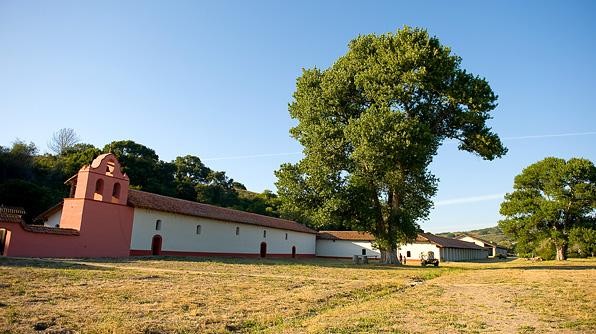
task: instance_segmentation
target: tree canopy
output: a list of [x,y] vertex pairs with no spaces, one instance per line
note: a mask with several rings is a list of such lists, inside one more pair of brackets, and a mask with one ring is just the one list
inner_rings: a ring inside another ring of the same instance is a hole
[[296,164],[284,164],[276,173],[282,215],[320,227],[341,227],[371,232],[375,236],[385,262],[395,263],[397,243],[411,240],[419,227],[417,221],[428,216],[437,187],[437,180],[427,169],[441,143],[448,138],[457,140],[460,148],[490,160],[504,155],[506,151],[499,138],[486,124],[491,112],[496,106],[496,98],[487,81],[460,68],[461,59],[424,30],[405,27],[396,33],[362,35],[350,42],[348,52],[327,69],[305,69],[298,79],[289,110],[291,117],[299,122],[289,133],[304,147],[304,158]]
[[[567,253],[570,240],[570,236],[579,243],[594,239],[594,231],[596,227],[596,169],[593,163],[587,159],[573,158],[567,161],[559,158],[549,157],[527,167],[514,179],[513,192],[506,194],[505,200],[501,205],[500,213],[506,217],[498,223],[502,230],[516,240],[519,252],[526,253],[532,252],[551,243],[556,250],[556,260],[563,260],[567,258]],[[593,247],[586,247],[588,252],[593,252]]]
[[277,196],[269,191],[258,193],[248,191],[244,185],[228,177],[225,172],[212,170],[201,162],[200,158],[192,155],[181,156],[170,162],[162,161],[153,149],[130,140],[116,141],[106,145],[102,150],[90,144],[78,143],[65,147],[55,154],[39,154],[35,144],[17,140],[9,147],[0,146],[0,204],[4,205],[24,207],[27,213],[26,219],[30,221],[41,212],[60,201],[68,195],[68,188],[64,185],[64,181],[77,173],[82,166],[91,163],[93,159],[103,152],[112,152],[117,156],[123,167],[124,172],[128,174],[133,188],[169,196],[273,216],[279,216]]

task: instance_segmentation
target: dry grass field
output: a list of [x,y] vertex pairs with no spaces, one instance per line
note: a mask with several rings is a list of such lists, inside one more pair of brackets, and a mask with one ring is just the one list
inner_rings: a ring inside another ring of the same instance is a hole
[[0,333],[195,333],[199,332],[332,333],[376,333],[383,332],[406,333],[583,333],[596,332],[596,260],[572,260],[564,263],[548,262],[533,263],[521,260],[488,263],[447,263],[438,268],[422,268],[417,266],[391,267],[375,265],[356,266],[344,261],[330,260],[247,260],[180,258],[141,258],[126,260],[29,260],[0,258]]

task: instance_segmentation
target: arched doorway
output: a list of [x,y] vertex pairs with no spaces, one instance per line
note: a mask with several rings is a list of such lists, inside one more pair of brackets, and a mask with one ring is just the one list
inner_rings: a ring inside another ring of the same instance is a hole
[[261,242],[260,247],[260,257],[262,258],[266,257],[267,251],[267,244],[265,242]]
[[151,249],[152,255],[161,255],[162,241],[162,237],[159,235],[154,235],[152,239]]
[[292,258],[296,258],[296,246],[292,246]]
[[0,256],[4,255],[4,252],[6,241],[7,230],[5,229],[0,229]]

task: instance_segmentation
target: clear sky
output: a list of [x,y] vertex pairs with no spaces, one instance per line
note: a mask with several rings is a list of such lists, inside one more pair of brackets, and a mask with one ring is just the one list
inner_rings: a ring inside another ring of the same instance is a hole
[[425,230],[436,232],[494,226],[499,218],[498,209],[504,193],[511,191],[514,176],[528,165],[547,156],[596,158],[596,1],[292,1],[12,1],[0,0],[0,145],[9,146],[17,138],[35,143],[43,152],[52,133],[61,128],[73,128],[84,141],[100,147],[114,140],[130,139],[154,149],[165,162],[186,154],[198,155],[211,168],[223,171],[255,192],[274,188],[274,172],[281,163],[298,161],[301,148],[287,133],[294,122],[286,111],[302,68],[327,67],[346,51],[348,41],[360,34],[393,32],[404,25],[423,27],[463,58],[462,67],[487,79],[499,97],[499,104],[489,125],[503,138],[510,151],[504,158],[490,162],[457,150],[454,144],[446,142],[430,168],[440,179],[435,209],[429,220],[421,224]]

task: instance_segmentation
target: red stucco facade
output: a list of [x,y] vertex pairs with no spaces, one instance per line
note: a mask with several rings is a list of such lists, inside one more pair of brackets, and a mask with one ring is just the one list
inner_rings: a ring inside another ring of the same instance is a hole
[[128,176],[121,173],[120,165],[113,154],[103,154],[96,158],[90,166],[83,167],[73,179],[69,180],[73,188],[74,198],[65,198],[60,221],[60,228],[43,228],[33,226],[29,227],[18,221],[0,221],[0,229],[6,229],[3,255],[8,256],[37,257],[125,257],[129,255],[132,230],[133,214],[134,209],[126,205],[127,201],[129,182]]

